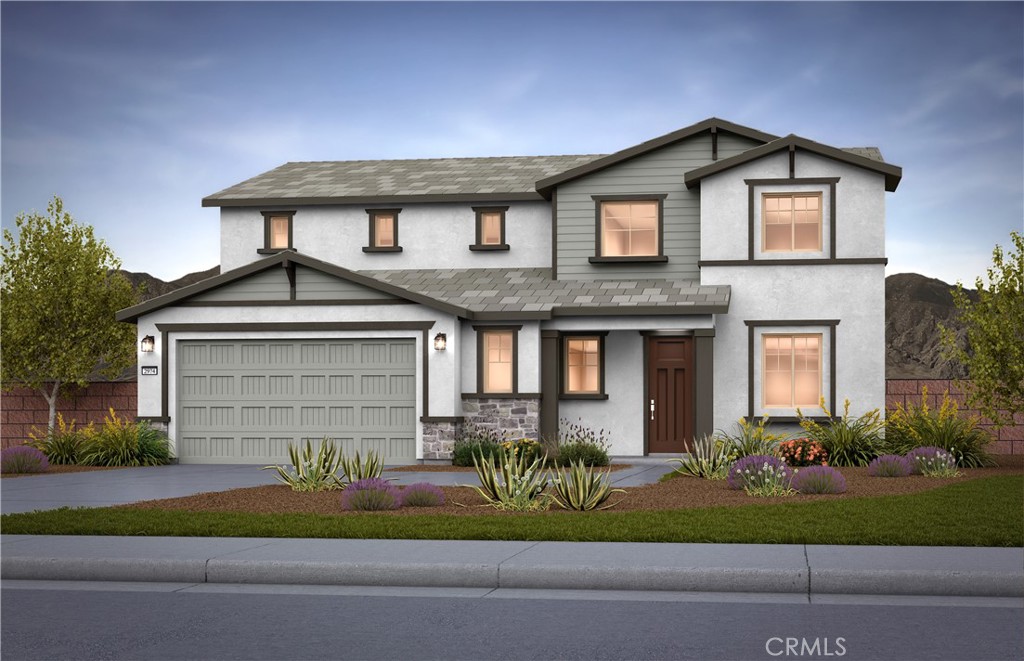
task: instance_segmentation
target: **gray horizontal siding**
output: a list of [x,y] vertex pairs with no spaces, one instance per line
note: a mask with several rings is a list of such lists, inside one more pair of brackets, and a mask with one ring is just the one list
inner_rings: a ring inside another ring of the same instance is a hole
[[200,302],[221,302],[283,300],[288,300],[290,293],[290,285],[284,268],[276,267],[252,275],[242,280],[198,295],[189,300]]
[[[595,279],[658,278],[699,280],[700,236],[700,192],[686,190],[683,178],[686,172],[711,162],[711,135],[706,133],[627,161],[560,186],[557,192],[557,274],[559,279]],[[663,252],[669,259],[668,263],[651,263],[600,265],[590,264],[588,260],[595,255],[595,203],[591,195],[631,195],[645,193],[668,195],[663,202],[664,218]],[[718,137],[718,158],[726,158],[756,146],[761,143],[727,133],[720,133]]]
[[304,267],[298,267],[296,271],[296,300],[390,300],[396,298],[383,292]]

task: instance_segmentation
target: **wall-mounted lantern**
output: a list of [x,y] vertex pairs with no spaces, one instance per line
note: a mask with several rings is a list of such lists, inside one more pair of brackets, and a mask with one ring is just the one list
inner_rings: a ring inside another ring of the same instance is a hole
[[434,349],[437,351],[446,351],[446,334],[442,333],[438,333],[434,339]]
[[155,338],[151,335],[147,335],[142,339],[141,344],[141,351],[147,353],[155,351]]

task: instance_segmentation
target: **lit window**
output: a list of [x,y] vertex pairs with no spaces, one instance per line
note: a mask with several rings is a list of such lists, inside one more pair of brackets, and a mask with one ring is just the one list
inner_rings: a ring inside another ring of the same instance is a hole
[[600,201],[601,217],[601,257],[616,257],[659,256],[659,230],[658,232],[660,202],[656,200],[645,200],[641,201]]
[[762,250],[769,251],[793,252],[798,251],[821,251],[822,209],[822,197],[820,193],[808,194],[763,194],[762,199]]
[[483,333],[483,392],[490,393],[513,393],[513,331],[488,331]]
[[265,239],[263,248],[257,252],[272,252],[292,248],[292,222],[295,211],[277,211],[269,212],[261,212],[264,217],[265,227]]
[[598,394],[602,393],[601,372],[601,337],[566,337],[564,346],[565,362],[565,374],[564,393],[569,394]]
[[822,338],[821,334],[793,335],[767,335],[763,336],[763,399],[765,407],[788,408],[819,405],[821,396],[822,368],[821,356]]
[[501,213],[489,212],[481,214],[481,244],[486,245],[497,245],[502,243],[501,230]]
[[401,252],[402,249],[399,244],[399,238],[398,215],[401,209],[366,209],[369,216],[369,238],[368,245],[363,248],[363,252]]

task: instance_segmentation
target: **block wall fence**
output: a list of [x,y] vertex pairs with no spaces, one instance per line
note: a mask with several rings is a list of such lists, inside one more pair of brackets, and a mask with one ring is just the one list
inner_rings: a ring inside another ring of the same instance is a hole
[[[109,408],[113,408],[121,417],[135,417],[137,410],[136,382],[96,382],[84,388],[69,390],[60,397],[57,410],[68,420],[75,419],[80,426],[92,422],[101,423]],[[39,393],[25,388],[19,388],[0,394],[0,447],[4,448],[25,443],[33,426],[42,429],[47,425],[48,409],[46,401]],[[891,410],[899,405],[919,405],[923,388],[927,386],[929,407],[938,407],[946,391],[961,406],[960,413],[965,416],[980,415],[976,410],[965,408],[963,395],[955,381],[939,379],[887,379],[886,384],[886,407]],[[990,420],[981,417],[981,425],[993,438],[992,452],[998,454],[1024,454],[1024,416],[1019,416],[1015,425],[996,430]]]
[[[137,394],[136,381],[126,382],[94,382],[83,388],[70,387],[59,396],[57,412],[63,414],[65,421],[76,420],[76,427],[82,427],[93,421],[100,425],[111,407],[121,417],[135,418],[137,414]],[[25,443],[34,427],[44,431],[48,421],[48,404],[38,391],[25,388],[18,388],[0,393],[0,449]]]

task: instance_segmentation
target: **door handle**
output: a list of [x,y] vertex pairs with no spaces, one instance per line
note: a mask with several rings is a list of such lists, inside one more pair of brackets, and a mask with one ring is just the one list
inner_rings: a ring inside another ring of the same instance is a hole
[[650,399],[650,405],[649,403],[650,413],[650,419],[652,422],[655,418],[655,401],[654,399]]

